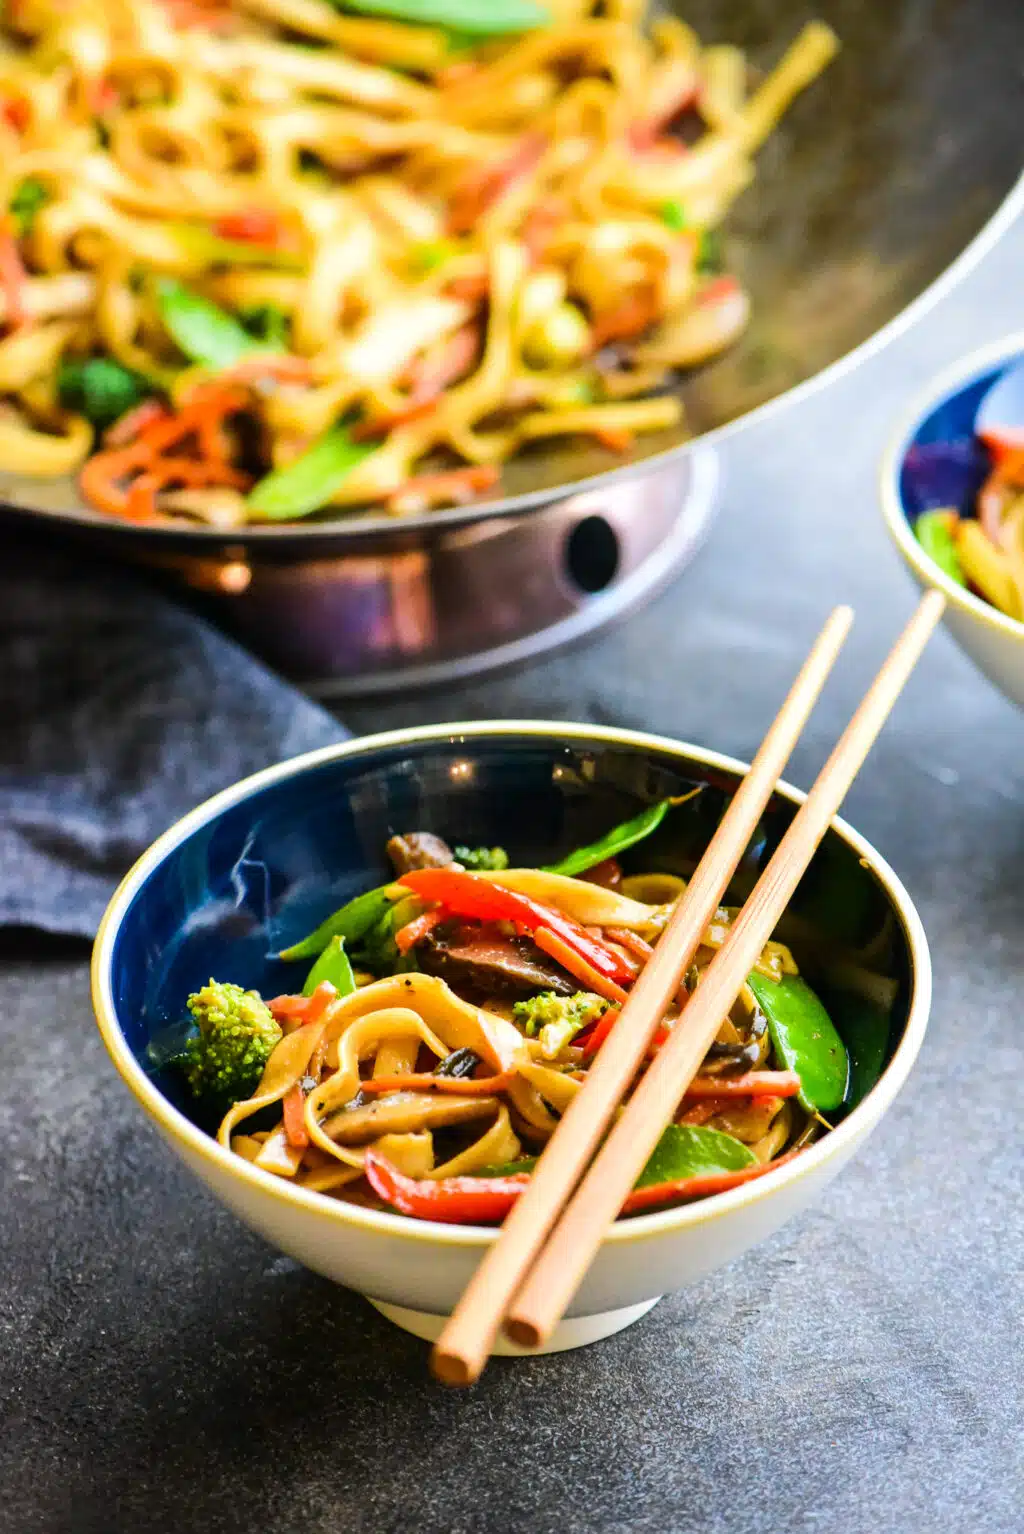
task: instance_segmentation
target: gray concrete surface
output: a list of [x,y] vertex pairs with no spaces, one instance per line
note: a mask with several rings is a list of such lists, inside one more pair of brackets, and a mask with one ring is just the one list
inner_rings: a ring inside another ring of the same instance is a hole
[[[801,1530],[849,1534],[1009,1534],[1022,1528],[1022,1229],[1020,936],[1024,922],[1024,722],[941,636],[933,645],[849,801],[849,816],[889,857],[919,903],[935,954],[936,998],[930,1033],[908,1088],[862,1156],[814,1211],[722,1275],[665,1301],[628,1333],[581,1353],[493,1366],[471,1395],[448,1395],[426,1378],[424,1346],[387,1325],[362,1301],[282,1259],[202,1194],[140,1119],[92,1030],[83,951],[6,936],[0,973],[3,1091],[0,1103],[0,1529],[5,1534],[329,1534],[613,1534],[794,1534]],[[914,599],[880,524],[874,477],[893,414],[938,366],[1024,322],[1022,226],[930,318],[846,380],[731,444],[722,516],[706,552],[674,589],[616,633],[519,674],[411,701],[351,710],[354,728],[495,715],[614,721],[749,755],[830,603],[852,601],[859,624],[792,768],[795,781],[808,782]]]

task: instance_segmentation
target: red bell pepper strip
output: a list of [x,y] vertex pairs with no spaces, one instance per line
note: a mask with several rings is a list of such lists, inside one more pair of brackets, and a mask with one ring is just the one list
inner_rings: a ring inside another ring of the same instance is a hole
[[619,1008],[610,1008],[585,1035],[578,1036],[577,1043],[582,1045],[584,1057],[588,1059],[594,1055],[606,1039],[620,1014]]
[[[468,1176],[434,1180],[417,1180],[401,1173],[373,1148],[367,1152],[364,1165],[366,1177],[379,1198],[408,1216],[445,1223],[490,1224],[503,1220],[529,1182],[529,1172],[488,1179]],[[631,1214],[681,1200],[723,1192],[764,1175],[800,1154],[794,1151],[773,1161],[732,1172],[705,1173],[674,1181],[632,1190],[622,1207],[621,1214]]]
[[626,982],[633,977],[624,960],[565,914],[476,874],[452,869],[421,869],[404,874],[398,882],[411,890],[426,902],[441,905],[453,914],[483,921],[507,921],[515,923],[531,933],[544,929],[554,933],[599,973],[609,979]]
[[1024,427],[1002,426],[996,429],[978,431],[978,435],[992,455],[997,465],[1001,465],[1010,456],[1024,452]]
[[650,327],[659,316],[658,306],[650,294],[640,295],[634,294],[612,309],[596,316],[591,328],[592,350],[597,351],[610,342],[635,337]]
[[434,1181],[413,1179],[399,1172],[378,1152],[371,1149],[366,1154],[364,1165],[367,1180],[380,1198],[404,1214],[418,1218],[446,1223],[488,1224],[501,1222],[530,1180],[530,1173],[495,1178],[457,1177]]
[[28,101],[23,97],[10,97],[4,103],[2,109],[3,118],[16,132],[23,133],[31,120],[31,107]]

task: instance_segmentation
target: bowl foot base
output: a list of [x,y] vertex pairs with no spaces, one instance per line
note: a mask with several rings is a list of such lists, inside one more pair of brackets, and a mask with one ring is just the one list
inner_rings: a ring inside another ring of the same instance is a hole
[[[535,1350],[522,1348],[500,1334],[493,1349],[494,1356],[532,1356],[578,1348],[610,1337],[642,1318],[656,1305],[661,1296],[634,1305],[590,1316],[566,1319],[558,1326],[547,1344]],[[449,1317],[386,1303],[367,1297],[376,1310],[395,1325],[423,1340],[434,1343],[439,1337]]]

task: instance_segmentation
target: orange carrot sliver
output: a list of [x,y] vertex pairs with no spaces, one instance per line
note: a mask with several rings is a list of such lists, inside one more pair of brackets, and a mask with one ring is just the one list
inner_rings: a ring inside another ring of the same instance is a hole
[[304,1119],[304,1107],[305,1101],[300,1082],[296,1084],[288,1091],[282,1101],[283,1125],[287,1141],[294,1149],[306,1149],[310,1142]]
[[557,935],[549,929],[540,927],[533,934],[534,942],[587,989],[611,1001],[623,1003],[627,1000],[627,992],[614,981],[601,974]]
[[426,936],[437,925],[444,920],[445,914],[443,909],[437,908],[423,913],[398,930],[395,935],[395,942],[399,952],[405,954]]

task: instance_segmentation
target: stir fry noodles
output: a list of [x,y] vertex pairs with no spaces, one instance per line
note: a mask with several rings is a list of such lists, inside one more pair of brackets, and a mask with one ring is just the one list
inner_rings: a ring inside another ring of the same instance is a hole
[[953,506],[926,511],[917,517],[913,529],[922,548],[947,575],[959,585],[968,587],[1005,615],[1024,622],[1024,448],[1019,441],[988,440],[987,445],[993,466],[978,494],[973,509],[962,514]]
[[[619,856],[649,836],[677,801],[665,800],[549,869],[511,868],[503,848],[454,848],[424,832],[392,838],[393,882],[358,895],[281,955],[305,977],[297,992],[267,999],[234,983],[214,980],[190,998],[191,1030],[171,1056],[195,1115],[232,1152],[299,1187],[430,1221],[485,1224],[503,1219],[599,1052],[685,885],[665,872],[624,876]],[[828,1011],[784,944],[772,940],[765,949],[623,1210],[625,1216],[714,1194],[762,1175],[798,1152],[868,1091],[884,1065],[896,984],[882,974],[860,974],[857,1004]],[[729,928],[734,912],[723,907],[707,930],[693,965],[652,1041],[649,1060],[667,1038]]]
[[721,268],[716,229],[753,174],[752,157],[790,102],[828,64],[837,42],[821,23],[807,26],[772,73],[751,88],[744,56],[733,46],[704,47],[680,20],[644,20],[639,0],[429,0],[352,0],[339,10],[328,0],[10,0],[0,30],[0,138],[4,219],[0,228],[0,447],[5,468],[31,477],[78,475],[83,500],[104,515],[144,522],[185,518],[224,528],[305,517],[328,508],[380,507],[400,517],[488,494],[510,455],[546,438],[586,434],[612,453],[628,453],[635,435],[677,426],[682,406],[668,389],[674,370],[696,367],[729,345],[747,324],[748,296]]

